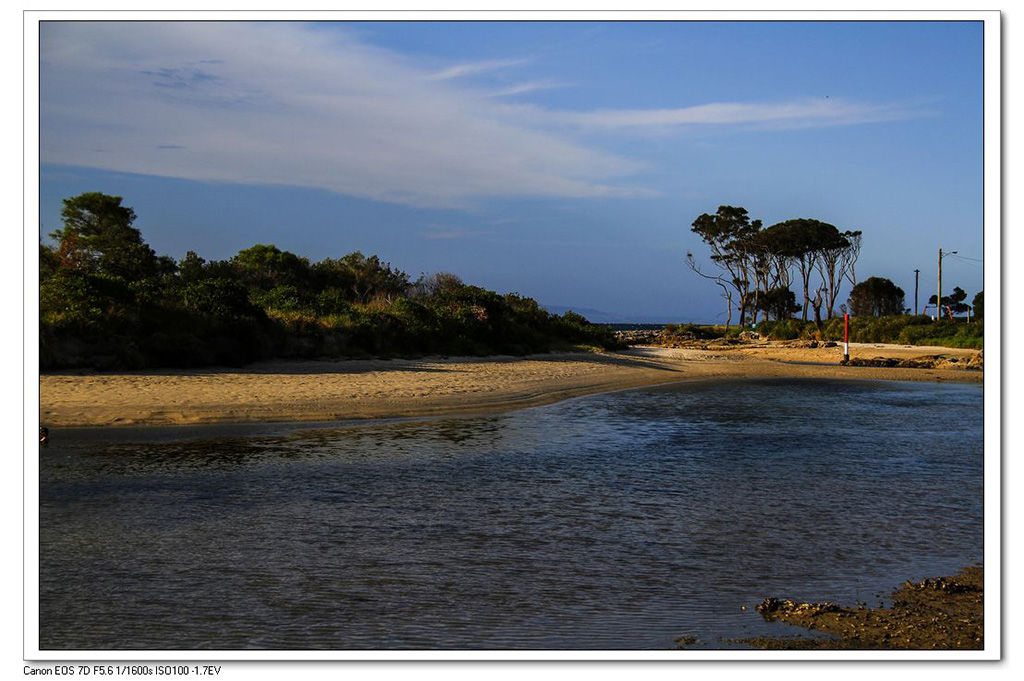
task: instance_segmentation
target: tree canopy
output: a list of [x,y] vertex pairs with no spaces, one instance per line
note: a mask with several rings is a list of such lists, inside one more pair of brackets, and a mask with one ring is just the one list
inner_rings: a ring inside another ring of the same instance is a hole
[[308,260],[288,251],[283,251],[272,244],[257,244],[249,248],[241,250],[231,259],[231,263],[236,269],[241,279],[251,285],[265,290],[278,286],[303,284],[308,280],[309,266]]
[[[759,219],[751,221],[746,208],[721,205],[715,214],[702,214],[692,224],[691,228],[708,246],[712,252],[711,259],[724,272],[719,278],[720,284],[733,288],[740,306],[740,324],[744,324],[749,303],[749,293],[752,283],[752,271],[755,254],[754,238],[761,229],[762,223]],[[702,275],[691,256],[687,258],[691,268]],[[726,296],[730,310],[733,298],[731,294]]]
[[[964,301],[967,299],[967,293],[959,287],[954,287],[953,292],[948,295],[942,297],[942,309],[946,314],[953,315],[963,314],[968,311],[969,307]],[[928,305],[935,305],[937,296],[933,294],[928,301]]]
[[843,270],[839,267],[844,261],[843,255],[851,246],[850,240],[833,225],[816,219],[798,218],[777,223],[766,229],[766,239],[778,255],[794,263],[799,273],[803,296],[803,320],[807,319],[808,308],[812,297],[810,287],[811,278],[816,270],[820,274],[821,284],[819,288],[829,317],[833,315],[834,305],[843,276]]
[[[753,310],[755,319],[758,311],[767,312],[784,299],[778,289],[788,289],[792,280],[791,269],[796,269],[802,289],[803,305],[795,305],[794,310],[802,310],[805,321],[809,308],[813,307],[817,318],[824,307],[829,318],[833,316],[840,289],[844,280],[856,282],[854,267],[860,251],[861,231],[841,231],[833,225],[819,220],[807,218],[790,219],[762,229],[762,220],[751,220],[745,208],[722,205],[715,214],[702,214],[692,223],[692,229],[711,249],[711,259],[722,272],[717,276],[708,275],[698,267],[691,253],[687,257],[688,265],[698,274],[730,288],[726,298],[731,310],[732,300],[739,302],[741,324],[745,323],[747,310]],[[760,303],[759,298],[770,293],[773,299],[767,306]],[[818,285],[812,290],[812,280],[817,273]]]
[[159,260],[154,251],[145,243],[139,230],[133,227],[136,216],[132,209],[122,205],[122,197],[92,192],[63,200],[62,217],[64,226],[50,235],[58,241],[56,253],[62,267],[84,273],[101,274],[136,279],[154,276],[159,273],[161,266],[168,270],[169,260]]
[[848,302],[851,313],[856,316],[875,316],[898,315],[905,313],[905,295],[903,290],[897,286],[889,279],[877,277],[871,277],[853,287]]

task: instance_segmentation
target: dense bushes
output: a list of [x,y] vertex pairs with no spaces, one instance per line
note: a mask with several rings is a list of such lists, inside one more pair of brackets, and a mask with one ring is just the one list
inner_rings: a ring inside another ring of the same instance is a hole
[[282,331],[280,354],[288,356],[375,355],[414,355],[431,354],[460,355],[523,354],[582,346],[612,347],[617,343],[611,330],[591,324],[578,315],[569,312],[563,317],[553,316],[541,309],[533,300],[510,294],[504,296],[474,286],[424,299],[400,298],[393,302],[370,305],[353,304],[345,313],[322,316],[309,312],[272,310],[269,314]]
[[65,228],[53,234],[59,244],[40,248],[41,367],[45,369],[84,367],[115,369],[243,364],[263,357],[295,358],[446,354],[451,355],[524,354],[582,347],[619,348],[613,332],[569,311],[563,316],[550,315],[531,299],[466,285],[456,276],[444,272],[412,283],[407,275],[376,257],[357,252],[315,263],[271,245],[257,244],[228,260],[208,262],[191,251],[179,262],[155,255],[131,224],[135,213],[121,206],[119,197],[91,194],[65,201]]
[[722,325],[701,325],[689,323],[685,324],[669,324],[665,326],[664,331],[665,336],[681,339],[707,340],[720,338],[724,336],[734,337],[742,331],[742,327],[734,326],[727,327]]
[[[982,349],[983,345],[983,322],[977,321],[969,324],[964,320],[935,322],[927,315],[895,315],[882,317],[850,317],[850,342],[871,343],[891,343],[909,345],[931,345],[948,347]],[[757,325],[756,330],[761,337],[770,340],[817,340],[841,342],[844,337],[844,319],[835,317],[820,325],[814,322],[791,318],[775,321],[763,321]],[[724,326],[686,324],[681,325],[669,324],[664,329],[665,336],[678,338],[709,339],[725,337],[735,337],[744,332],[743,327],[730,326],[727,333]]]
[[979,322],[968,324],[957,322],[941,322],[943,323],[918,326],[909,326],[902,330],[898,342],[915,345],[935,345],[949,347],[983,349],[983,323]]
[[[963,320],[934,322],[927,315],[893,315],[880,317],[850,317],[850,342],[871,343],[893,343],[911,345],[932,345],[949,347],[982,349],[983,345],[983,323],[979,322],[968,324]],[[844,320],[836,316],[819,328],[814,322],[792,319],[762,322],[757,327],[757,331],[766,338],[774,340],[808,339],[842,341],[844,337]]]
[[803,321],[796,319],[785,319],[776,321],[764,321],[756,326],[758,333],[766,338],[774,340],[792,340],[806,337],[806,332],[816,331],[817,328],[813,322]]
[[305,305],[286,287],[276,287],[268,292],[249,293],[239,282],[221,279],[204,280],[163,290],[166,296],[149,307],[138,305],[124,285],[112,295],[94,281],[70,277],[54,278],[44,283],[41,363],[44,369],[90,366],[102,369],[199,366],[212,364],[239,365],[261,358],[361,357],[379,355],[457,355],[526,354],[581,347],[618,348],[613,332],[570,312],[561,317],[549,314],[530,299],[470,287],[424,299],[401,298],[364,304],[346,301],[323,291]]

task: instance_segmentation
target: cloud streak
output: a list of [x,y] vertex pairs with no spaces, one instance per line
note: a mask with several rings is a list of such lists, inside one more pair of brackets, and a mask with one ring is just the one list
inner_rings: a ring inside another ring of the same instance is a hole
[[490,231],[469,230],[439,226],[434,226],[429,229],[421,233],[421,236],[433,240],[456,240],[492,234]]
[[[637,171],[643,164],[580,143],[553,131],[505,119],[481,94],[433,78],[398,55],[360,44],[342,34],[313,31],[300,25],[181,23],[44,24],[41,42],[41,155],[42,161],[191,179],[316,187],[365,198],[427,206],[456,206],[486,196],[592,197],[630,195],[634,191],[616,181]],[[158,144],[180,147],[173,155],[156,150]]]
[[500,97],[509,96],[542,90],[555,89],[565,87],[563,84],[552,80],[540,80],[536,81],[530,81],[512,84],[503,88],[488,92],[486,96],[495,97]]
[[457,64],[430,75],[429,78],[436,80],[447,80],[475,75],[501,69],[522,65],[529,62],[524,59],[515,59],[513,60],[488,60],[476,62]]
[[501,88],[465,85],[465,77],[523,64],[524,60],[495,60],[458,64],[437,72],[398,54],[366,45],[339,31],[316,30],[300,24],[190,22],[83,23],[43,23],[41,35],[41,161],[196,180],[312,187],[358,197],[430,207],[465,206],[481,198],[522,196],[583,198],[644,196],[653,193],[628,181],[647,164],[600,148],[601,132],[688,125],[842,125],[893,118],[899,110],[848,103],[713,104],[683,109],[560,111],[502,101],[501,97],[556,86],[555,81],[537,80]]
[[918,117],[927,113],[917,108],[905,105],[885,105],[848,102],[840,99],[822,98],[779,103],[716,103],[684,108],[640,110],[600,110],[591,112],[550,114],[554,119],[566,124],[589,130],[607,130],[632,128],[713,125],[736,125],[766,127],[800,127],[862,124]]

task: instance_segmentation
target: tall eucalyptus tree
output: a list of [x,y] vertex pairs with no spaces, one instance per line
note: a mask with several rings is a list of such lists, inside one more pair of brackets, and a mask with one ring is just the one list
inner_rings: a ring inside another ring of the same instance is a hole
[[[750,289],[755,280],[755,266],[757,251],[753,237],[761,230],[762,220],[750,220],[747,210],[741,207],[721,205],[715,214],[702,214],[692,224],[692,230],[710,247],[712,260],[722,271],[721,277],[712,277],[699,271],[693,259],[692,254],[688,254],[687,262],[694,271],[702,276],[723,282],[735,292],[740,309],[740,325],[746,324],[746,313],[751,302]],[[733,296],[728,294],[730,317]]]

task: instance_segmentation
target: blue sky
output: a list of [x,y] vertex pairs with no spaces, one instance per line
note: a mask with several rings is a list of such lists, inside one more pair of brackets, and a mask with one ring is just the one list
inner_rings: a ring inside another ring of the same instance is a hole
[[270,243],[316,260],[357,250],[378,255],[414,276],[444,269],[480,286],[532,296],[547,305],[600,310],[628,320],[724,321],[724,305],[716,289],[685,269],[686,251],[705,261],[707,250],[689,230],[694,218],[723,204],[744,206],[767,225],[794,217],[811,217],[865,232],[858,276],[887,276],[903,288],[913,307],[914,269],[920,269],[921,305],[935,290],[937,248],[960,252],[944,261],[944,292],[961,285],[971,297],[982,287],[982,25],[978,22],[673,22],[45,23],[41,29],[40,132],[42,233],[58,228],[61,199],[89,190],[121,195],[139,216],[136,225],[156,251],[179,258],[190,249],[209,259],[225,258],[255,243]]

